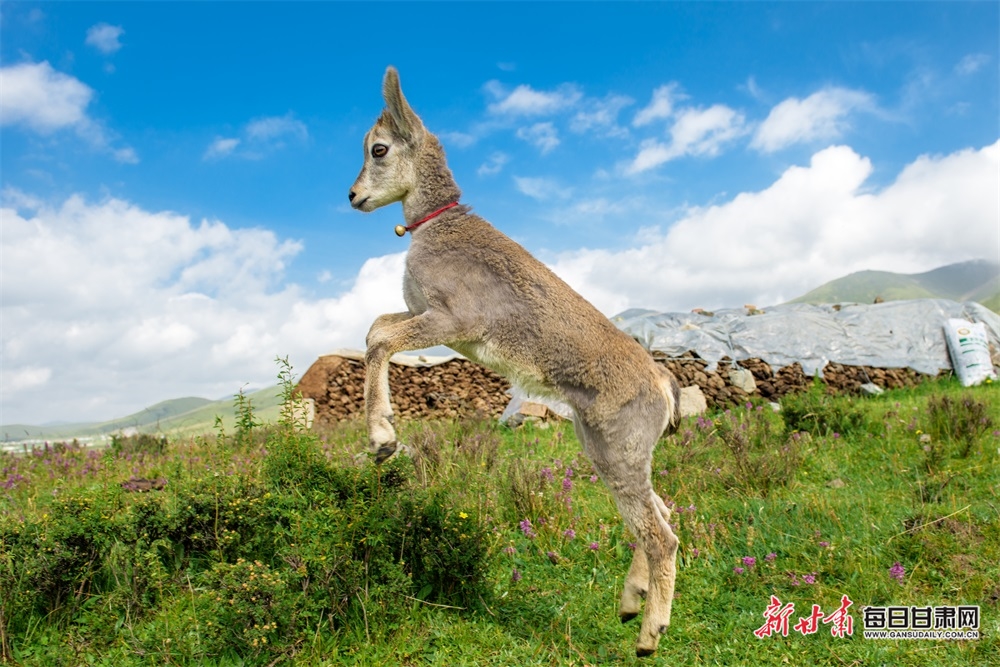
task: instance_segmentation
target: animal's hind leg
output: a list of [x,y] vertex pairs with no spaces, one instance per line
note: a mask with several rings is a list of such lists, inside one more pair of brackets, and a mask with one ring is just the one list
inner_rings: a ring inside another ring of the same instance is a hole
[[[635,618],[641,610],[641,600],[646,597],[649,585],[650,571],[644,548],[640,543],[634,552],[632,561],[623,590],[619,610],[619,615],[623,623]],[[671,512],[659,495],[654,492],[652,497],[662,519],[669,525]]]
[[619,607],[619,614],[621,621],[625,623],[636,617],[641,612],[641,601],[646,596],[649,584],[649,567],[644,548],[640,542],[636,547],[624,586]]
[[621,602],[632,606],[623,608],[622,617],[637,613],[637,599],[641,583],[637,580],[644,563],[648,569],[646,592],[646,606],[636,648],[638,656],[651,655],[657,648],[660,637],[669,626],[676,573],[676,554],[679,542],[668,523],[669,511],[653,490],[649,476],[652,447],[656,440],[656,435],[637,433],[625,437],[625,442],[609,443],[603,435],[586,426],[578,425],[577,431],[586,452],[615,498],[616,503],[627,526],[637,538],[644,555],[643,561],[638,553],[634,556],[632,568],[628,578]]

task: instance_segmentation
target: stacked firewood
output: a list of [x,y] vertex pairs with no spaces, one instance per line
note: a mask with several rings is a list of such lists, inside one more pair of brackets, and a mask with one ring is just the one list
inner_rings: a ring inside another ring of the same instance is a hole
[[[500,416],[509,401],[507,393],[510,385],[504,378],[472,362],[462,359],[455,359],[432,366],[411,366],[390,363],[389,372],[391,398],[394,414],[403,419],[472,417],[495,418]],[[322,357],[310,367],[299,383],[298,390],[304,398],[312,398],[315,403],[315,418],[318,423],[334,423],[364,414],[364,392],[365,370],[363,361],[334,355]]]
[[[495,418],[502,413],[509,400],[509,382],[491,371],[465,359],[454,359],[434,366],[414,366],[390,364],[390,385],[394,413],[401,419],[474,417]],[[657,361],[673,372],[682,386],[699,386],[710,409],[743,403],[752,395],[775,402],[786,394],[805,391],[814,379],[805,374],[798,362],[774,372],[767,363],[759,359],[749,359],[732,364],[728,358],[723,358],[712,372],[707,369],[708,363],[693,353],[681,358],[656,357]],[[358,359],[329,355],[318,359],[299,382],[298,389],[303,397],[314,399],[317,423],[335,423],[364,414],[364,362]],[[821,379],[832,393],[859,393],[862,384],[873,384],[885,389],[913,386],[931,377],[906,368],[885,369],[828,363]],[[751,371],[755,387],[749,394],[745,389],[746,384],[733,375],[734,370]]]

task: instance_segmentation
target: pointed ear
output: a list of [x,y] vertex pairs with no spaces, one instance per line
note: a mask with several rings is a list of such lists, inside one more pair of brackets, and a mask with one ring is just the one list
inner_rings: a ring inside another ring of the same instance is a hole
[[383,95],[389,114],[395,125],[398,132],[404,139],[409,140],[418,136],[423,129],[422,122],[406,101],[401,89],[398,73],[394,67],[389,66],[386,71],[383,83]]

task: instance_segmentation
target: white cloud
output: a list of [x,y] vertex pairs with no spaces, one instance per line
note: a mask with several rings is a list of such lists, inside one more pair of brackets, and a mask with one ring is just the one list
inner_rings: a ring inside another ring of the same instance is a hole
[[524,116],[551,114],[571,106],[580,100],[582,94],[574,84],[564,84],[551,91],[538,91],[525,84],[519,85],[512,91],[508,92],[503,85],[496,81],[491,81],[486,84],[485,88],[497,101],[488,106],[489,112],[497,115]]
[[98,23],[88,29],[85,43],[93,47],[107,55],[117,52],[122,46],[119,39],[125,30],[120,26],[113,26],[106,23]]
[[669,143],[664,143],[654,139],[644,141],[640,146],[640,152],[626,169],[626,173],[633,174],[648,170],[667,162],[687,155],[700,156],[713,156],[718,154],[724,144],[746,133],[745,120],[743,114],[721,104],[717,104],[705,109],[686,108],[676,112],[674,122],[670,130],[671,139]]
[[955,66],[955,72],[961,75],[969,75],[973,74],[979,70],[991,60],[990,56],[984,53],[977,53],[975,54],[969,54],[963,57],[961,61]]
[[0,396],[6,397],[17,392],[41,387],[47,384],[52,375],[51,368],[43,367],[29,366],[8,371],[7,375],[0,390]]
[[438,133],[438,137],[447,145],[453,145],[458,148],[466,148],[475,144],[478,139],[474,134],[456,131],[447,131]]
[[979,150],[968,149],[945,156],[922,156],[903,169],[892,184],[875,192],[865,184],[873,169],[870,161],[841,145],[816,152],[808,166],[790,168],[774,183],[762,191],[742,193],[723,204],[692,209],[658,238],[648,230],[640,244],[622,251],[586,250],[561,254],[552,268],[609,316],[632,306],[683,311],[699,306],[711,309],[750,303],[767,305],[791,299],[831,279],[859,270],[874,269],[908,273],[925,271],[941,265],[992,255],[1000,243],[1000,184],[996,178],[1000,165],[1000,141]]
[[24,63],[0,68],[0,88],[4,89],[0,100],[0,121],[4,124],[23,124],[42,134],[49,134],[61,129],[77,127],[90,122],[86,114],[86,109],[93,96],[93,90],[75,78],[54,70],[46,60],[40,63]]
[[750,146],[765,152],[773,152],[795,144],[820,140],[826,141],[838,138],[849,128],[847,118],[852,112],[872,110],[876,107],[872,96],[865,92],[829,86],[803,99],[792,97],[785,100],[773,108],[766,119],[758,128]]
[[532,198],[542,201],[546,201],[554,199],[566,199],[572,196],[572,189],[559,187],[552,179],[540,178],[519,177],[515,176],[514,179],[516,188],[523,194]]
[[593,196],[581,198],[572,196],[574,191],[568,187],[561,198],[562,205],[551,208],[542,216],[554,225],[567,226],[577,228],[598,227],[607,224],[617,224],[626,219],[635,219],[634,212],[646,217],[649,213],[639,200],[610,199],[599,196]]
[[755,77],[751,75],[748,78],[746,84],[742,88],[751,95],[751,97],[759,101],[764,100],[764,93],[760,88],[756,81]]
[[339,347],[362,347],[366,331],[377,314],[404,309],[401,290],[404,253],[367,260],[350,289],[334,299],[308,299],[296,286],[284,283],[283,269],[302,247],[262,229],[234,229],[217,220],[196,222],[174,212],[150,212],[116,198],[93,204],[76,195],[53,207],[17,191],[6,190],[0,213],[3,229],[0,281],[4,285],[2,351],[3,422],[39,423],[55,419],[98,420],[124,415],[164,399],[187,395],[215,398],[236,392],[243,384],[273,384],[275,355],[289,356],[300,374],[320,355]]
[[131,146],[119,149],[112,149],[112,155],[116,161],[125,164],[139,164],[139,159],[137,153]]
[[202,158],[208,160],[222,158],[232,153],[237,148],[240,143],[240,139],[236,138],[231,138],[217,137],[206,150]]
[[214,160],[232,156],[253,160],[260,159],[270,152],[284,148],[289,140],[304,142],[308,139],[308,128],[303,122],[295,118],[291,111],[283,116],[262,117],[248,122],[242,129],[243,138],[217,136],[208,146],[202,156],[202,160]]
[[308,131],[305,124],[294,118],[292,112],[280,117],[266,117],[254,120],[247,124],[245,132],[249,140],[265,142],[279,141],[285,137],[290,137],[302,141],[308,138]]
[[117,161],[125,163],[138,163],[138,156],[132,147],[114,148],[113,139],[103,125],[87,115],[87,108],[94,95],[94,91],[76,78],[55,70],[46,60],[40,63],[27,62],[0,68],[0,88],[4,92],[0,97],[0,123],[7,125],[22,125],[35,132],[47,136],[63,130],[73,130],[81,138],[95,148],[112,155]]
[[585,98],[581,104],[584,108],[577,112],[573,117],[570,123],[570,129],[575,132],[582,133],[594,131],[605,136],[626,136],[629,132],[624,128],[618,125],[618,116],[622,109],[633,104],[634,99],[622,95],[610,94],[602,99],[593,99]]
[[517,137],[534,145],[540,150],[543,155],[549,152],[559,145],[560,141],[558,137],[558,133],[552,122],[544,122],[542,123],[537,123],[529,127],[519,128],[516,133]]
[[[233,393],[246,383],[271,384],[275,373],[273,357],[288,355],[300,374],[319,355],[340,347],[361,347],[369,325],[379,313],[400,311],[404,252],[366,260],[350,288],[335,298],[313,299],[285,280],[283,271],[302,246],[261,229],[234,229],[217,220],[197,221],[170,211],[151,212],[117,198],[92,203],[76,195],[54,205],[9,188],[3,194],[0,282],[3,286],[0,383],[4,422],[40,423],[54,419],[96,420],[124,415],[163,399],[192,394],[213,398]],[[755,303],[765,306],[797,296],[829,279],[867,268],[911,273],[996,252],[1000,231],[1000,141],[984,148],[915,159],[886,187],[875,189],[868,182],[874,166],[844,145],[818,151],[807,165],[788,168],[773,184],[759,191],[742,193],[720,204],[690,209],[662,233],[648,227],[626,250],[582,250],[558,255],[552,268],[609,316],[629,307],[683,310]],[[638,213],[618,202],[595,198],[573,203],[582,215],[606,215],[609,222]],[[552,200],[573,195],[549,179],[521,179],[518,188]]]
[[494,152],[487,161],[481,164],[477,170],[477,175],[482,176],[489,176],[498,174],[503,168],[509,159],[507,155],[501,152]]
[[669,118],[673,113],[675,102],[687,97],[679,93],[679,86],[675,81],[668,84],[661,86],[654,90],[651,102],[637,113],[632,122],[633,126],[640,127],[655,121]]

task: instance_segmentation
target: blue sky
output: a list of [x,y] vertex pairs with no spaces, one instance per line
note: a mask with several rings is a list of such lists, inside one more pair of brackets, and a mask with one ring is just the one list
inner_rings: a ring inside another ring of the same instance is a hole
[[348,208],[346,194],[361,165],[361,138],[381,110],[380,83],[386,64],[399,68],[404,92],[429,129],[441,136],[466,202],[549,264],[609,316],[629,307],[680,310],[781,302],[851,270],[872,269],[916,272],[968,258],[1000,259],[998,3],[943,3],[40,3],[5,2],[0,8],[2,90],[0,172],[3,202],[1,423],[105,419],[181,394],[220,397],[244,385],[270,385],[275,354],[289,355],[300,372],[318,355],[339,347],[359,347],[374,315],[403,306],[398,287],[406,242],[391,232],[402,216],[397,205],[364,216]]

